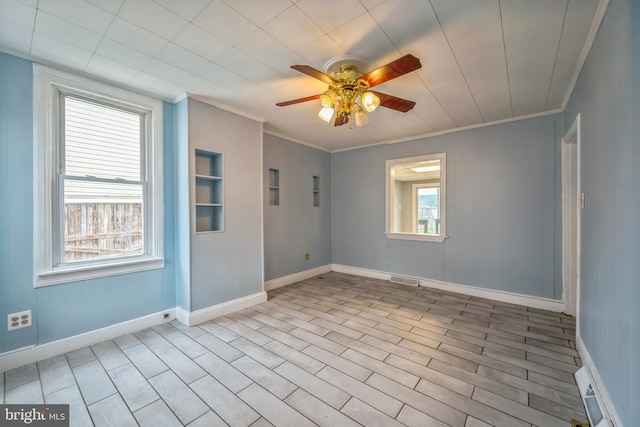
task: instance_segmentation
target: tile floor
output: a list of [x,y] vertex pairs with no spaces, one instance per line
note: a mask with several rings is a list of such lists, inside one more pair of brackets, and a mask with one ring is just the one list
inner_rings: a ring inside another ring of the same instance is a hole
[[560,314],[455,294],[336,273],[330,273],[269,292],[269,302],[189,328],[175,321],[0,374],[0,403],[70,403],[72,426],[270,426],[448,426],[571,426],[570,419],[587,420],[573,377],[581,362],[575,349],[575,324],[572,318]]

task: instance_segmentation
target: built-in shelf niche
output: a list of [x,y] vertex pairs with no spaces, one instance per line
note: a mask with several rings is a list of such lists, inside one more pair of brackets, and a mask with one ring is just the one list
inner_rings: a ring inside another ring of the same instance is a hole
[[279,170],[271,168],[269,171],[269,195],[270,205],[275,206],[279,206],[279,194],[280,190],[279,181]]
[[320,190],[319,186],[320,186],[319,176],[313,176],[313,206],[316,207],[320,206]]
[[223,231],[224,227],[224,212],[223,203],[224,199],[223,174],[223,157],[221,153],[217,153],[200,150],[195,150],[195,226],[196,232],[216,232]]

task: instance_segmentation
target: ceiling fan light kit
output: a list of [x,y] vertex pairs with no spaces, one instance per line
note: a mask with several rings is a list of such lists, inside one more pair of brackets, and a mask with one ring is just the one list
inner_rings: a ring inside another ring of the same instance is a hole
[[356,64],[366,68],[367,63],[361,59],[356,57],[339,58],[331,61],[325,66],[325,73],[305,65],[293,65],[291,68],[327,83],[329,87],[323,94],[278,103],[277,106],[285,106],[318,99],[322,107],[318,115],[323,121],[330,122],[335,116],[335,127],[348,123],[350,119],[358,126],[362,126],[368,123],[369,119],[366,113],[375,111],[376,107],[381,106],[403,112],[407,112],[413,108],[415,102],[382,93],[371,91],[370,88],[418,69],[422,66],[419,59],[412,55],[405,55],[397,60],[365,74],[358,70]]

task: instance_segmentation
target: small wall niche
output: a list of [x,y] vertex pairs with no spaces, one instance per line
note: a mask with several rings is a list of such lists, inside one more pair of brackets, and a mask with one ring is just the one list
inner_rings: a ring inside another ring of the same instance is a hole
[[279,206],[279,192],[280,188],[279,183],[279,170],[271,168],[269,170],[269,204],[273,206]]
[[320,206],[320,190],[319,186],[320,186],[319,176],[313,176],[313,206],[316,207]]
[[223,203],[224,199],[223,172],[223,154],[199,150],[195,150],[195,230],[197,233],[204,232],[218,232],[224,230],[224,214]]

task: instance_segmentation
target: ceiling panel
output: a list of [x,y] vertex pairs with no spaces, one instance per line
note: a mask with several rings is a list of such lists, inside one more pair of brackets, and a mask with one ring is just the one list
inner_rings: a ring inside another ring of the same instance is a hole
[[32,29],[34,25],[36,13],[36,9],[28,5],[15,0],[3,0],[0,4],[0,18],[6,21],[22,27]]
[[296,5],[305,15],[312,18],[313,22],[325,32],[328,33],[337,28],[350,22],[357,17],[366,13],[366,10],[358,0],[325,0],[321,1],[313,0],[300,0]]
[[[560,109],[581,66],[581,53],[594,23],[601,15],[595,13],[606,0],[439,0],[233,0],[0,0],[0,50],[49,64],[59,64],[142,90],[172,101],[189,92],[248,115],[265,119],[264,128],[289,138],[329,150],[336,150],[397,140],[463,127]],[[285,107],[274,106],[277,102],[319,94],[327,89],[327,84],[289,68],[293,64],[309,65],[322,71],[329,60],[346,55],[359,55],[376,68],[409,53],[419,57],[423,68],[380,85],[379,91],[417,102],[408,114],[381,108],[369,115],[369,124],[360,128],[327,124],[318,118],[319,102],[312,101]]]
[[119,11],[118,15],[129,22],[169,41],[178,34],[188,23],[186,20],[171,12],[167,9],[150,0],[126,0]]
[[599,2],[599,0],[571,0],[569,1],[556,61],[546,106],[546,109],[549,110],[561,108],[566,95],[566,89],[575,75],[576,71],[575,63],[576,64],[582,52],[584,41],[587,37]]
[[513,113],[516,116],[531,114],[545,110],[546,101],[550,86],[567,5],[567,1],[541,0],[533,2],[525,0],[512,0],[501,3],[506,56],[508,67]]
[[[125,0],[87,0],[87,2],[96,6],[112,14],[117,14]],[[32,0],[36,5],[38,0]]]
[[104,34],[107,30],[114,17],[114,15],[94,5],[83,0],[39,0],[38,5],[38,10],[46,12],[57,17],[76,24],[99,34]]
[[193,20],[193,23],[213,35],[232,45],[236,44],[247,38],[259,28],[249,20],[232,9],[220,1],[214,0]]
[[40,10],[37,14],[35,24],[35,32],[41,34],[87,51],[92,52],[97,48],[102,36],[70,22],[41,11]]
[[84,70],[93,53],[36,32],[33,34],[30,54],[36,57],[44,59],[53,63],[57,63],[69,67]]
[[133,68],[105,57],[95,54],[93,54],[86,67],[87,72],[121,83],[127,83],[137,75],[140,71],[139,69]]
[[324,33],[318,26],[297,7],[291,7],[265,25],[264,30],[285,45],[294,50],[297,48],[304,46],[321,37]]
[[190,23],[179,33],[173,41],[176,45],[180,46],[210,61],[214,61],[222,54],[231,48],[229,44],[207,32],[201,28],[195,25]]
[[289,0],[273,0],[257,2],[253,0],[225,0],[225,3],[241,15],[245,17],[256,25],[262,27],[270,21],[290,7],[294,4]]
[[151,56],[157,55],[168,43],[168,41],[146,30],[116,16],[105,36],[105,37],[118,42],[131,48]]
[[152,56],[148,55],[117,42],[107,38],[103,38],[95,52],[97,54],[109,59],[139,70],[143,69],[153,58]]

